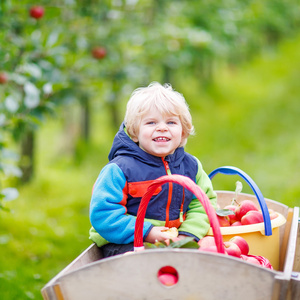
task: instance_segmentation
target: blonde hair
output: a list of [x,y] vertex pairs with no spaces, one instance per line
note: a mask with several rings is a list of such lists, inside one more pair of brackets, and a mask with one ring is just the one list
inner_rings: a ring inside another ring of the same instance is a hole
[[127,104],[124,122],[125,122],[126,129],[131,138],[135,138],[138,136],[140,123],[144,115],[154,108],[164,115],[173,115],[179,117],[183,131],[183,139],[180,146],[184,146],[186,144],[188,136],[194,133],[194,127],[192,124],[192,119],[188,105],[183,95],[175,91],[170,84],[166,84],[162,85],[157,82],[153,82],[147,87],[137,88],[132,94]]

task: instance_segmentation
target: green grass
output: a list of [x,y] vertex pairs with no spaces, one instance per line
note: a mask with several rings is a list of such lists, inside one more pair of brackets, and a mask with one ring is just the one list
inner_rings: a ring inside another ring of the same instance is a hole
[[[106,148],[100,140],[97,145],[93,145],[87,149],[83,143],[76,148],[86,152],[86,158],[84,162],[79,155],[72,156],[70,150],[66,148],[62,140],[68,136],[67,132],[62,131],[62,122],[56,121],[47,122],[39,133],[37,146],[38,151],[36,176],[31,183],[20,187],[20,197],[6,205],[11,209],[10,213],[0,212],[0,247],[1,251],[0,264],[0,299],[42,299],[40,289],[54,276],[91,244],[88,238],[88,231],[90,227],[88,215],[89,204],[92,186],[98,174],[106,159],[110,140]],[[105,130],[103,136],[110,131]]]
[[[200,89],[196,78],[185,78],[176,89],[183,93],[190,105],[197,134],[189,140],[186,150],[200,158],[207,173],[222,165],[232,165],[240,168],[250,175],[260,188],[264,196],[284,203],[291,207],[299,205],[300,191],[299,181],[300,149],[299,129],[300,125],[299,87],[298,82],[300,66],[299,48],[300,38],[285,42],[276,52],[266,54],[245,66],[235,70],[220,69],[215,80],[215,85],[206,92]],[[72,135],[78,131],[76,117],[70,125],[66,121],[73,113],[66,109],[62,118],[47,122],[39,132],[37,144],[36,176],[32,182],[20,188],[20,198],[6,204],[13,212],[7,213],[0,210],[0,299],[42,299],[40,289],[89,245],[88,232],[90,225],[88,215],[89,204],[92,186],[100,170],[107,160],[107,156],[113,139],[114,129],[109,127],[108,113],[101,107],[95,106],[94,112],[92,141],[90,145],[81,143],[72,148]],[[234,190],[237,177],[218,175],[213,180],[216,189]],[[245,186],[245,192],[251,192],[249,188]]]

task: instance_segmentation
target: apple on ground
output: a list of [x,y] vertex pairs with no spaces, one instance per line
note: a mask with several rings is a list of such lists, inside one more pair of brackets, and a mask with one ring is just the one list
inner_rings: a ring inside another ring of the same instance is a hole
[[31,17],[35,19],[39,19],[43,17],[44,13],[44,8],[41,6],[35,6],[31,7],[29,12]]
[[242,217],[241,221],[242,225],[247,225],[259,223],[264,222],[264,218],[263,217],[262,212],[258,211],[249,211]]
[[229,240],[229,241],[234,243],[240,248],[241,252],[241,254],[246,255],[248,255],[249,251],[249,245],[248,243],[243,237],[239,236],[234,236],[234,237]]
[[215,242],[215,238],[212,236],[206,236],[204,237],[198,241],[198,246],[199,244],[200,248],[202,247],[204,248],[212,246],[216,246]]
[[233,211],[235,213],[231,215],[228,215],[229,221],[230,219],[230,224],[232,224],[237,221],[238,221],[236,215],[235,210],[236,212],[237,206],[232,204],[230,205],[228,205],[224,207],[224,209],[228,209]]
[[238,245],[232,242],[228,241],[226,242],[224,242],[225,250],[225,252],[229,255],[236,257],[240,257],[241,255],[241,250]]
[[230,221],[228,216],[221,216],[217,215],[217,216],[219,223],[220,227],[226,227],[230,226]]
[[8,81],[8,77],[7,77],[6,73],[2,72],[0,74],[0,84],[4,84]]
[[255,203],[250,200],[243,200],[237,207],[235,212],[236,216],[236,219],[241,221],[242,217],[249,211],[257,211],[259,210]]

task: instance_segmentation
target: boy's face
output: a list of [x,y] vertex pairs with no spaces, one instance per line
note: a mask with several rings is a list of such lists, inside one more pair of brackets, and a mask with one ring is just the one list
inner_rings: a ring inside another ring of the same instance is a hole
[[141,149],[150,154],[160,157],[164,157],[174,152],[178,148],[181,143],[183,138],[183,134],[182,125],[180,121],[179,117],[172,115],[162,115],[157,109],[153,109],[142,117],[139,129],[139,133],[137,137],[132,139],[134,142],[138,142]]

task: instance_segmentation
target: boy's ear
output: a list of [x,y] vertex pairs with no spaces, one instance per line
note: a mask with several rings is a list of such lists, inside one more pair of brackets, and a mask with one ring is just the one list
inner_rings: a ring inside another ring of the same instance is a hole
[[136,144],[138,142],[138,138],[134,136],[132,136],[131,138]]

